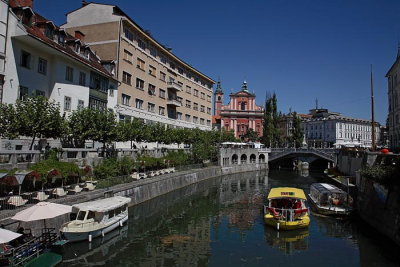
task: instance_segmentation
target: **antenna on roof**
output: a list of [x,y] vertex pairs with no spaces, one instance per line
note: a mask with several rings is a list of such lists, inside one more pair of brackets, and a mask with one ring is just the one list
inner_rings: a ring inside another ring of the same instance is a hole
[[318,98],[316,98],[315,101],[316,105],[316,109],[318,109]]

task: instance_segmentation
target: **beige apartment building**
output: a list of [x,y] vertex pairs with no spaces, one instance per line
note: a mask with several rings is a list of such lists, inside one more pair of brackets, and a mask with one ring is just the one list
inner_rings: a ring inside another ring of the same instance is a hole
[[68,33],[73,34],[78,31],[84,34],[85,42],[104,60],[116,62],[116,74],[120,83],[118,90],[118,103],[116,110],[121,120],[133,117],[142,119],[147,123],[159,122],[176,127],[197,128],[205,130],[211,130],[212,87],[215,81],[189,65],[173,54],[169,49],[158,42],[147,32],[139,26],[117,6],[113,5],[83,2],[82,7],[67,14],[67,22],[63,26]]

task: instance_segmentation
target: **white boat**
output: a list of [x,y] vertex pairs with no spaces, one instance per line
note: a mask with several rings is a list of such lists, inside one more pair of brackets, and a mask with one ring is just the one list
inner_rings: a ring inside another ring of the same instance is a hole
[[347,193],[335,186],[330,184],[324,183],[315,183],[310,186],[310,192],[309,197],[314,208],[316,212],[324,215],[343,216],[350,215],[352,211],[352,207],[353,199]]
[[119,196],[76,204],[72,206],[72,212],[77,215],[75,220],[66,223],[61,226],[60,231],[65,238],[72,242],[86,240],[90,242],[93,238],[104,235],[118,227],[122,227],[124,223],[128,220],[128,204],[131,200],[130,198]]

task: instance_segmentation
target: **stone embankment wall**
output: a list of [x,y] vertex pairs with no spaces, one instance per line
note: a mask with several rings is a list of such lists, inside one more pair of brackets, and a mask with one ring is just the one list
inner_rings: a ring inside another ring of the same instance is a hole
[[359,151],[340,151],[338,156],[337,159],[337,166],[340,172],[350,176],[356,176],[356,171],[360,170],[363,166],[369,165],[373,165],[377,156],[379,153]]
[[378,230],[382,234],[387,236],[399,245],[400,245],[400,188],[394,187],[389,190],[379,184],[357,174],[357,186],[358,190],[357,203],[359,216],[369,224]]
[[400,245],[400,188],[393,187],[389,190],[381,185],[371,180],[361,176],[359,170],[366,166],[371,166],[375,164],[380,164],[385,161],[383,157],[396,157],[396,155],[384,155],[381,153],[373,152],[351,151],[340,151],[338,158],[338,168],[344,174],[356,177],[357,198],[356,203],[357,211],[361,219],[373,227],[382,234],[388,237],[399,245]]
[[[237,173],[261,170],[268,169],[268,163],[263,164],[252,164],[221,167],[214,167],[195,169],[188,171],[174,173],[136,181],[130,183],[117,185],[109,188],[96,190],[89,192],[57,199],[52,199],[51,202],[69,205],[103,198],[111,195],[124,196],[128,196],[132,198],[131,205],[135,205],[168,193],[175,190],[215,177]],[[3,219],[0,223],[5,225],[9,230],[15,230],[19,225],[9,218],[14,215],[17,211],[1,211],[0,218],[8,217],[8,219]],[[33,229],[33,234],[36,235],[40,234],[40,230],[45,225],[42,222],[21,223],[21,226],[27,229]],[[47,221],[47,226],[59,229],[62,223],[68,221],[68,216],[61,216],[61,217]]]

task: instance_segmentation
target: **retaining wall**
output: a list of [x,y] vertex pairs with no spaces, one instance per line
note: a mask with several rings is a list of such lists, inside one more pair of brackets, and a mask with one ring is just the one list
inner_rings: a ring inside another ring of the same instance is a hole
[[[58,199],[50,199],[51,202],[69,205],[93,200],[106,197],[110,195],[123,196],[128,196],[132,198],[131,205],[135,205],[168,193],[175,190],[218,176],[253,171],[268,169],[268,163],[258,164],[239,165],[223,167],[210,167],[175,173],[160,176],[136,181],[130,183],[117,185],[106,189],[100,189],[90,192],[65,197]],[[14,211],[0,211],[0,218],[5,218],[0,223],[6,226],[6,228],[15,231],[19,224],[9,218],[19,211]],[[58,230],[63,222],[69,221],[68,215],[45,221],[48,227],[53,227]],[[45,225],[41,222],[20,223],[22,227],[32,229],[34,235],[40,235],[40,230]]]

